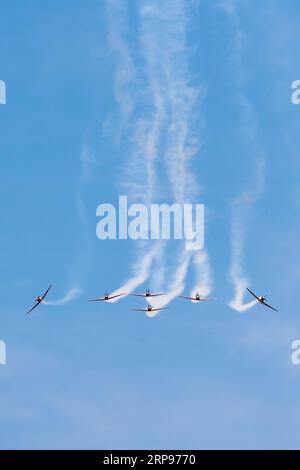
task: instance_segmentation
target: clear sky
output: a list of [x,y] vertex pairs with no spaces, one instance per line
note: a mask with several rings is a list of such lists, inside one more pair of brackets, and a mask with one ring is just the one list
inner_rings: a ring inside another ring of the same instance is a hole
[[[0,339],[7,344],[7,365],[0,367],[0,449],[205,448],[299,448],[298,423],[300,416],[298,393],[300,368],[291,364],[291,343],[299,338],[300,225],[299,154],[300,108],[291,103],[291,83],[300,77],[300,8],[297,0],[106,0],[0,1],[0,77],[7,85],[7,104],[0,106],[0,146],[1,282]],[[155,243],[120,240],[99,241],[96,236],[96,207],[102,203],[116,204],[121,193],[129,196],[131,202],[200,202],[206,206],[205,252],[188,258],[180,242]],[[215,303],[199,304],[168,298],[168,308],[153,318],[129,309],[145,305],[142,300],[126,297],[113,304],[90,304],[87,299],[120,289],[129,280],[137,292],[149,288],[188,294],[196,287],[219,298]],[[247,309],[251,298],[244,293],[247,285],[260,294],[266,294],[279,313],[257,306]],[[27,317],[25,312],[52,282],[48,305],[42,305]]]

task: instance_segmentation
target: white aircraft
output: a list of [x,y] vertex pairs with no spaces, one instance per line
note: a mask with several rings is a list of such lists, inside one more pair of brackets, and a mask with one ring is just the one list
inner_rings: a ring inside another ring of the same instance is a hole
[[141,294],[133,293],[134,294],[130,294],[128,295],[139,297],[145,297],[147,298],[152,297],[156,297],[166,295],[165,293],[160,293],[156,294],[150,293],[152,292],[148,289],[144,292],[146,293]]
[[279,311],[270,305],[266,303],[267,297],[265,296],[258,296],[252,292],[249,288],[247,288],[248,292],[261,304],[277,312]]
[[120,297],[125,295],[125,293],[121,293],[116,295],[111,295],[106,292],[103,297],[94,299],[90,299],[89,301],[94,302],[104,301],[108,301],[115,298]]
[[194,297],[186,296],[179,296],[182,298],[187,299],[193,301],[200,302],[202,301],[217,300],[216,298],[205,298],[203,297],[197,292]]
[[27,313],[26,311],[26,315],[30,314],[35,308],[43,302],[48,293],[52,286],[52,284],[51,284],[44,294],[41,296],[36,297],[36,303]]
[[164,310],[167,308],[153,308],[149,303],[146,309],[138,309],[132,308],[131,310],[135,311],[146,312],[154,312],[162,310]]

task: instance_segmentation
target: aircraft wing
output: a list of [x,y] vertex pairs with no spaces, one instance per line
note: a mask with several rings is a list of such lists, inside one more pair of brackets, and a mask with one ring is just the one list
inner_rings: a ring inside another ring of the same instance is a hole
[[52,286],[52,283],[43,295],[42,298],[42,300],[46,297]]
[[147,313],[163,310],[167,309],[165,308],[152,308],[151,310],[145,309],[139,309],[131,308],[132,311],[149,312]]
[[156,297],[166,295],[165,293],[153,294],[151,293],[147,295],[145,294],[138,294],[134,293],[132,294],[128,294],[132,296],[143,297]]
[[253,296],[259,301],[261,300],[255,295],[257,294],[255,294],[248,288],[247,287],[248,292]]
[[113,296],[109,296],[109,298],[107,300],[113,299],[121,296],[125,295],[125,293],[121,293]]
[[182,298],[190,300],[197,300],[197,299],[193,297],[183,296],[179,296]]
[[132,308],[129,310],[136,311],[145,312],[149,312],[149,310],[147,309],[140,309]]
[[27,313],[26,311],[26,315],[30,314],[40,303],[41,302],[37,302]]
[[96,302],[108,300],[104,298],[99,298],[97,299],[89,299],[90,302]]
[[264,302],[263,301],[263,305],[264,305],[269,308],[277,312],[278,312],[278,310]]

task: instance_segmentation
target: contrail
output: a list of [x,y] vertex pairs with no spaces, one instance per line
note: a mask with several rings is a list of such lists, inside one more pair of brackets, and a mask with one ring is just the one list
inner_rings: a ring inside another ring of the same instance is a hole
[[[166,307],[168,304],[182,293],[185,285],[185,281],[187,274],[190,262],[191,257],[191,253],[181,249],[180,260],[178,266],[173,275],[170,286],[170,290],[166,295],[159,297],[151,299],[151,306],[158,308]],[[146,312],[147,316],[152,317],[156,316],[159,312]]]
[[[165,91],[170,111],[170,116],[167,137],[167,148],[165,154],[165,163],[174,198],[176,202],[183,204],[187,202],[194,202],[199,195],[199,188],[194,174],[189,167],[190,162],[199,152],[201,145],[199,134],[204,126],[198,110],[205,91],[200,87],[192,86],[190,82],[191,75],[187,58],[189,52],[186,40],[188,19],[187,9],[189,4],[181,0],[172,2],[172,11],[168,13],[168,30],[166,54],[166,82]],[[208,254],[204,255],[195,252],[193,256],[196,266],[197,285],[199,282],[198,273],[201,277],[201,281],[211,288],[210,266]],[[187,274],[191,256],[186,256],[182,253],[176,273],[178,273],[178,284],[184,289],[184,280],[181,273]],[[192,226],[186,227],[187,231],[192,231]],[[171,301],[174,296],[169,296]],[[176,279],[172,282],[176,285]]]
[[88,221],[84,201],[82,195],[82,190],[85,184],[87,184],[90,178],[91,170],[92,165],[96,163],[95,159],[88,146],[84,143],[80,156],[80,174],[76,190],[76,198],[79,221],[80,221],[83,232],[83,236],[82,247],[79,253],[76,254],[71,271],[71,278],[70,283],[77,287],[71,287],[67,292],[64,297],[56,301],[44,301],[45,304],[55,306],[60,306],[65,305],[79,297],[79,295],[83,293],[83,287],[85,275],[89,268],[90,262],[89,263],[90,253],[90,243],[88,235]]
[[108,42],[111,50],[117,61],[117,67],[115,68],[114,85],[114,95],[121,121],[121,129],[115,129],[116,122],[114,118],[114,133],[117,133],[117,140],[119,141],[126,128],[130,127],[132,115],[136,106],[136,101],[134,93],[137,79],[137,74],[132,55],[126,39],[128,32],[128,17],[127,4],[126,0],[122,1],[118,0],[107,0],[108,36]]
[[[140,259],[135,263],[132,270],[133,274],[131,278],[124,283],[124,284],[110,295],[117,295],[123,293],[130,294],[135,289],[142,284],[148,279],[150,272],[151,267],[155,257],[158,253],[159,249],[159,244],[153,246],[148,253],[141,255]],[[114,303],[121,299],[117,298],[116,299],[112,299],[108,302]]]
[[[157,190],[155,165],[158,153],[158,149],[164,116],[164,107],[162,103],[162,97],[155,77],[151,77],[151,72],[153,65],[152,60],[156,58],[147,47],[147,38],[145,46],[143,38],[147,33],[141,32],[141,45],[144,51],[143,57],[145,61],[145,66],[149,79],[145,82],[136,80],[139,89],[139,93],[129,85],[136,73],[134,62],[125,38],[127,10],[123,2],[118,2],[114,0],[108,0],[110,32],[110,44],[117,53],[118,57],[118,62],[115,80],[115,94],[116,100],[119,105],[122,121],[126,121],[126,127],[134,128],[131,140],[130,158],[126,161],[125,180],[121,184],[126,191],[130,199],[148,204],[152,202]],[[133,273],[130,279],[114,292],[131,292],[148,279],[153,262],[158,252],[158,246],[156,242],[153,246],[140,242],[137,249],[136,260],[131,269]],[[140,95],[149,97],[149,110],[143,113],[142,117],[135,118],[134,110],[142,104]],[[122,104],[124,99],[127,104],[126,110]]]
[[92,173],[92,170],[95,166],[97,162],[90,148],[87,143],[87,137],[85,134],[80,156],[80,173],[76,190],[76,198],[78,215],[82,230],[82,237],[81,248],[75,258],[71,272],[72,279],[71,283],[79,287],[71,288],[69,292],[73,293],[77,290],[83,292],[83,288],[86,276],[91,266],[91,242],[89,232],[88,218],[83,195],[83,191],[85,187],[90,181]]
[[236,101],[239,107],[241,116],[240,121],[240,126],[241,132],[251,151],[256,157],[255,181],[250,189],[244,191],[238,196],[234,200],[231,205],[231,227],[230,231],[231,253],[231,257],[229,271],[229,279],[234,288],[234,298],[229,303],[230,307],[240,312],[245,312],[257,304],[256,300],[244,304],[244,297],[250,284],[250,280],[246,277],[244,266],[244,257],[247,223],[251,213],[251,210],[263,191],[264,181],[264,156],[258,143],[257,134],[257,127],[255,111],[252,104],[243,91],[243,84],[244,68],[242,59],[243,51],[243,42],[244,36],[238,11],[238,3],[234,0],[221,0],[215,5],[224,12],[231,22],[234,30],[232,51],[230,58],[235,73],[236,85],[238,90],[236,94]]
[[256,300],[244,304],[243,300],[246,292],[246,288],[250,286],[250,280],[245,276],[243,264],[244,253],[247,221],[249,217],[249,213],[262,192],[264,181],[264,165],[263,161],[259,161],[257,169],[257,173],[255,177],[255,183],[252,189],[244,192],[233,201],[231,209],[232,210],[231,233],[230,231],[231,249],[232,249],[229,276],[230,280],[234,287],[235,294],[234,298],[228,305],[239,312],[244,312],[250,309],[257,304]]
[[61,306],[65,305],[74,300],[82,293],[82,289],[80,288],[74,287],[70,289],[69,289],[63,298],[60,299],[55,301],[46,301],[42,302],[46,304],[46,305],[55,306]]
[[208,255],[205,251],[194,253],[193,258],[194,269],[196,270],[196,283],[190,294],[193,298],[198,291],[203,297],[210,295],[212,291],[212,275],[211,268]]
[[[198,187],[195,176],[188,168],[190,160],[199,152],[200,144],[198,136],[203,124],[198,113],[199,101],[203,94],[203,90],[190,84],[191,76],[188,63],[187,28],[189,3],[184,0],[175,0],[169,3],[156,0],[145,1],[138,4],[139,25],[138,29],[140,49],[142,55],[143,67],[137,67],[133,58],[134,54],[126,41],[126,32],[128,28],[126,3],[113,0],[108,0],[110,31],[109,40],[118,58],[118,62],[115,80],[115,95],[125,127],[133,130],[131,140],[132,150],[126,164],[125,180],[122,184],[130,198],[148,204],[169,195],[179,203],[194,202],[198,194]],[[130,292],[148,279],[152,273],[152,282],[157,285],[158,278],[164,283],[171,284],[171,294],[163,301],[171,301],[175,294],[184,288],[184,284],[191,258],[191,254],[186,254],[183,247],[174,258],[178,260],[173,269],[173,277],[164,279],[166,271],[166,243],[155,243],[155,248],[148,248],[153,255],[145,254],[144,245],[140,243],[136,254],[142,258],[132,266],[133,275],[116,292],[125,290]],[[160,185],[158,168],[162,168],[164,163],[168,184]],[[129,86],[130,80],[134,80],[135,88]],[[156,244],[160,245],[158,258],[156,249]],[[198,265],[205,258],[198,258]],[[204,263],[210,264],[207,256]],[[209,271],[203,268],[201,274]],[[124,111],[123,98],[126,105]]]

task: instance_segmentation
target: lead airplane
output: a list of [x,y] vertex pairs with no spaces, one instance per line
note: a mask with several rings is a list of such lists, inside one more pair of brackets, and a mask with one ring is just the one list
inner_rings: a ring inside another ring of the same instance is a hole
[[146,312],[154,312],[162,310],[164,310],[167,308],[153,308],[149,303],[146,309],[140,309],[132,308],[131,310],[135,311]]
[[197,292],[194,297],[186,296],[179,296],[182,298],[187,299],[193,301],[199,302],[204,301],[216,300],[216,298],[207,298],[203,297]]
[[26,315],[30,314],[32,311],[42,303],[50,290],[52,286],[52,284],[51,284],[44,294],[41,296],[36,297],[36,303],[27,313],[26,311]]
[[106,292],[103,297],[94,299],[90,299],[89,301],[94,302],[104,301],[108,301],[112,299],[120,297],[125,295],[125,293],[121,293],[116,295],[111,295]]
[[128,295],[139,297],[144,297],[148,298],[153,297],[157,297],[162,296],[167,294],[163,293],[154,294],[149,290],[151,289],[147,289],[144,294],[133,293]]
[[248,288],[247,289],[248,291],[260,304],[265,306],[277,312],[279,311],[270,305],[266,303],[267,297],[265,296],[258,296]]

